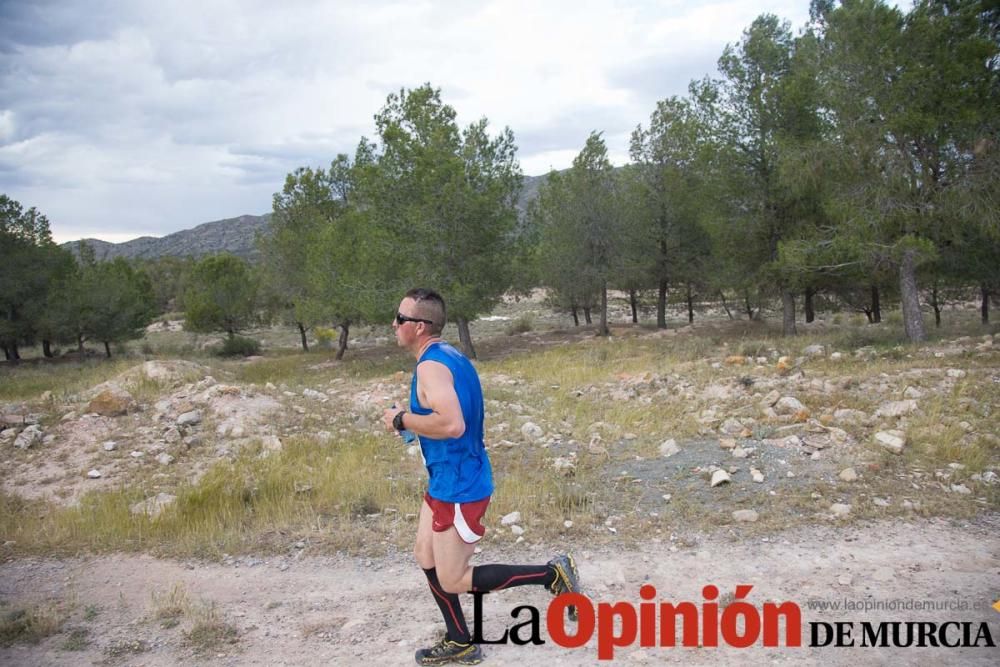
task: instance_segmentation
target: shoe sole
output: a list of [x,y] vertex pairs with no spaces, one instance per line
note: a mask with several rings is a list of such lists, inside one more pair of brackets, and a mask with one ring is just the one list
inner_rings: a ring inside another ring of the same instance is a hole
[[[576,591],[564,591],[567,592],[579,592],[579,575],[577,566],[575,560],[571,554],[566,554],[566,559],[569,566],[569,572],[576,581]],[[567,614],[570,620],[575,622],[578,621],[578,608],[574,605],[567,606]],[[568,589],[569,587],[569,577],[565,577],[564,583]],[[560,576],[561,580],[564,577]]]

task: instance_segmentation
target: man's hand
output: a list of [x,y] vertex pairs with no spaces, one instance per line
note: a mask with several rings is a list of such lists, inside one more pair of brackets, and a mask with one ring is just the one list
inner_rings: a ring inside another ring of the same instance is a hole
[[384,410],[382,420],[387,430],[391,432],[397,432],[393,425],[393,421],[395,417],[402,409],[396,406],[393,406]]

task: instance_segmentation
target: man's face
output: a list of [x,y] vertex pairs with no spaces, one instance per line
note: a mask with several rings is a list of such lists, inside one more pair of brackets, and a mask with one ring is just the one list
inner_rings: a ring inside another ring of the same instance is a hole
[[[396,336],[397,344],[401,347],[408,348],[416,339],[418,335],[418,327],[423,326],[420,322],[406,322],[399,324],[394,317],[392,325]],[[398,312],[405,316],[414,317],[418,317],[415,312],[415,301],[408,297],[402,300],[398,307]]]

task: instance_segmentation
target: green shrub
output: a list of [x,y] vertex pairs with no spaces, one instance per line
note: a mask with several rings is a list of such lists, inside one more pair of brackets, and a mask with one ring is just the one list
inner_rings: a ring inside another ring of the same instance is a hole
[[533,330],[533,319],[531,315],[525,314],[510,322],[505,329],[506,335],[511,336],[528,332]]
[[226,339],[219,351],[219,355],[224,357],[257,355],[260,351],[260,345],[258,341],[246,337],[238,336],[233,336]]

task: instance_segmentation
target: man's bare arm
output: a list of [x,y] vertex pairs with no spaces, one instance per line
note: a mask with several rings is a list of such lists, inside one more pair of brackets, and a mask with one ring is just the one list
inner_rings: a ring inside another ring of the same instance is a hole
[[[424,361],[417,366],[417,383],[421,405],[433,411],[427,415],[419,415],[409,412],[404,417],[405,427],[417,434],[437,439],[454,438],[460,437],[465,431],[465,424],[459,400],[455,391],[453,377],[450,371],[445,365],[435,361]],[[391,409],[385,411],[384,420],[390,428],[392,418],[398,410]]]

